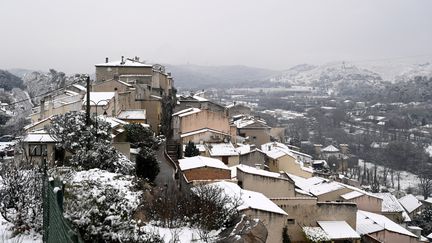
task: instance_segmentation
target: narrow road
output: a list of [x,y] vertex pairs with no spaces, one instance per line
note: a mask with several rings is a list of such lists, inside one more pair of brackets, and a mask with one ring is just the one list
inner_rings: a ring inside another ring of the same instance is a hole
[[165,142],[160,145],[158,150],[156,153],[157,160],[159,161],[160,171],[154,182],[155,182],[156,185],[161,187],[168,186],[168,188],[170,188],[175,187],[176,183],[175,184],[174,174],[175,170],[174,169],[170,163],[165,157],[164,153],[165,149]]

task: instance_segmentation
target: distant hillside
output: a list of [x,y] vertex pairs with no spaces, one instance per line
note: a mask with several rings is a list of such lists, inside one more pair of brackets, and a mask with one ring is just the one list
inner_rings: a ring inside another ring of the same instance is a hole
[[329,93],[349,95],[356,92],[356,90],[361,88],[363,89],[372,88],[375,86],[380,86],[382,82],[382,79],[380,75],[370,70],[353,65],[349,65],[341,62],[337,62],[317,66],[306,64],[297,65],[274,76],[267,80],[271,82],[281,84],[286,84],[300,86],[312,86],[317,87],[324,91]]
[[4,70],[0,70],[0,88],[2,88],[5,90],[9,91],[13,89],[14,88],[22,88],[24,87],[22,79],[16,76],[9,72]]
[[7,71],[18,77],[22,79],[27,73],[31,73],[35,71],[35,70],[24,69],[20,68],[11,68],[13,69],[8,69]]
[[215,87],[219,88],[226,87],[231,87],[239,83],[261,80],[266,79],[279,72],[276,71],[258,68],[243,66],[210,66],[188,65],[166,65],[168,70],[172,73],[175,81],[175,87],[184,89],[193,88],[199,89],[204,88]]
[[432,63],[428,62],[427,63],[419,64],[412,65],[404,69],[400,74],[395,77],[395,81],[398,82],[412,80],[416,77],[428,77],[428,78],[432,77]]

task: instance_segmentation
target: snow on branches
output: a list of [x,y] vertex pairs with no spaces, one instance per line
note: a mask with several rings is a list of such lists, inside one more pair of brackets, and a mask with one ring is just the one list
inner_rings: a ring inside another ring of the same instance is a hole
[[51,125],[48,129],[50,135],[58,141],[57,146],[71,153],[72,155],[69,161],[70,165],[86,170],[94,168],[98,168],[114,172],[119,172],[129,174],[133,169],[133,163],[126,159],[115,150],[111,145],[111,128],[109,123],[96,117],[91,118],[90,126],[86,124],[86,117],[84,112],[69,112],[64,114],[59,115],[52,117]]

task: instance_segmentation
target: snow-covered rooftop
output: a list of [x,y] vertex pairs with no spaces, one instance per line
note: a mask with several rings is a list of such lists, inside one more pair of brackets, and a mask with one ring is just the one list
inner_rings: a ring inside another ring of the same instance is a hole
[[201,109],[197,108],[188,108],[177,112],[172,115],[173,116],[177,116],[182,117],[197,113],[201,111]]
[[352,229],[350,225],[344,221],[317,221],[318,224],[329,237],[331,240],[346,239],[360,239],[360,235],[353,229]]
[[[116,80],[117,82],[124,85],[128,87],[133,87],[133,85],[126,82],[120,80]],[[121,74],[120,76],[122,76]]]
[[341,183],[330,181],[326,179],[319,177],[304,178],[287,173],[287,174],[295,183],[295,185],[304,191],[312,194],[316,196],[320,195],[345,188]]
[[329,153],[334,152],[339,152],[339,148],[338,150],[335,146],[332,145],[330,145],[326,147],[321,150],[323,152],[331,152]]
[[240,155],[249,153],[250,151],[251,153],[251,146],[248,144],[237,144],[236,150]]
[[412,237],[418,237],[398,224],[394,222],[385,216],[365,211],[359,210],[357,212],[357,226],[356,230],[360,235],[373,233],[378,232],[383,230],[387,230],[393,232],[406,235]]
[[146,118],[146,110],[142,109],[134,109],[132,110],[124,110],[120,112],[117,117],[120,119],[124,119],[141,120],[145,120]]
[[210,156],[236,156],[240,155],[238,153],[231,142],[227,143],[212,143],[207,145],[207,146],[209,149]]
[[226,165],[221,161],[220,160],[202,156],[195,156],[193,157],[186,158],[184,159],[180,159],[178,160],[180,168],[182,171],[203,167],[209,167],[229,170],[228,166]]
[[418,208],[422,206],[422,204],[414,195],[410,194],[407,195],[399,199],[400,204],[406,209],[409,214]]
[[326,182],[312,186],[309,188],[309,192],[316,196],[339,190],[344,188],[343,186],[336,182]]
[[268,198],[261,193],[256,192],[242,189],[236,184],[231,182],[222,181],[210,184],[208,185],[214,185],[222,188],[227,195],[233,198],[239,198],[241,203],[237,210],[242,210],[253,209],[270,212],[279,214],[283,215],[287,215],[287,213],[279,207]]
[[263,176],[268,177],[276,178],[278,179],[289,180],[288,178],[284,177],[279,173],[267,171],[262,169],[257,169],[257,168],[241,164],[237,165],[229,168],[233,169],[237,169],[243,172],[251,174]]
[[[115,92],[90,92],[90,105],[93,106],[97,105],[98,106],[103,106],[108,104],[109,100],[110,100],[115,97]],[[83,104],[86,104],[87,98],[87,96],[84,96]]]
[[341,195],[341,197],[347,200],[353,199],[361,196],[365,195],[365,194],[359,191],[354,191]]
[[87,91],[86,87],[83,86],[78,84],[73,84],[72,86],[80,90],[81,91]]
[[152,67],[153,65],[145,63],[132,59],[127,58],[122,62],[121,60],[110,62],[98,64],[94,65],[97,67],[102,66],[111,67],[118,66],[137,67]]
[[202,133],[209,132],[216,133],[222,135],[230,135],[228,134],[223,132],[208,128],[203,128],[205,129],[200,129],[198,130],[185,133],[181,134],[181,138],[186,137]]
[[265,121],[258,119],[254,117],[248,116],[249,117],[244,117],[240,119],[233,122],[236,127],[239,128],[243,128],[251,125],[256,123],[260,125],[262,127],[268,127]]
[[399,202],[395,196],[390,193],[374,193],[374,195],[375,195],[382,198],[383,199],[382,206],[382,212],[404,212],[404,210],[402,206]]
[[205,98],[197,95],[194,95],[193,98],[200,102],[205,102],[209,100]]
[[261,146],[261,150],[268,156],[273,159],[277,159],[286,155],[290,156],[295,158],[293,154],[289,148],[285,145],[281,143],[275,142],[268,142],[270,143],[262,144]]
[[28,130],[31,128],[36,126],[47,121],[47,120],[51,120],[53,116],[50,116],[34,123],[24,126],[24,128],[23,129],[27,131]]
[[31,132],[27,134],[23,140],[25,142],[37,142],[52,143],[57,141],[49,134],[45,131],[41,130],[43,131],[33,132]]

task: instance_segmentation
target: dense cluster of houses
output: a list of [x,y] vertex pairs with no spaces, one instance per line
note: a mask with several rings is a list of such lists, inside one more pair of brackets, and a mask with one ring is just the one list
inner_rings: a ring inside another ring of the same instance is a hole
[[[339,177],[326,178],[317,176],[316,169],[327,166],[326,161],[331,155],[346,161],[349,153],[347,145],[321,147],[316,145],[316,160],[310,155],[302,153],[272,137],[271,128],[264,120],[251,115],[251,108],[241,104],[221,105],[207,99],[201,94],[177,95],[177,102],[172,117],[172,141],[180,147],[178,158],[172,160],[177,168],[178,186],[182,191],[203,183],[210,184],[223,188],[228,195],[233,195],[241,198],[241,204],[238,209],[251,217],[260,219],[266,226],[269,234],[267,242],[282,242],[282,233],[285,226],[292,242],[319,241],[344,242],[429,242],[421,233],[421,229],[409,226],[411,217],[422,210],[424,204],[410,194],[398,199],[389,193],[375,194],[359,189],[355,182],[346,181]],[[132,150],[126,140],[124,125],[130,123],[138,123],[148,127],[158,134],[160,129],[163,105],[162,98],[173,93],[173,79],[162,65],[142,63],[138,58],[122,58],[118,61],[96,64],[96,79],[91,88],[90,96],[91,112],[102,117],[111,124],[113,146],[130,158]],[[51,162],[55,161],[58,154],[54,145],[56,141],[44,130],[54,115],[74,111],[85,110],[87,88],[79,84],[74,84],[62,92],[45,97],[31,115],[32,124],[25,127],[27,134],[23,140],[25,152],[36,161],[46,157]],[[199,150],[199,155],[194,157],[184,157],[185,146],[192,141]]]

